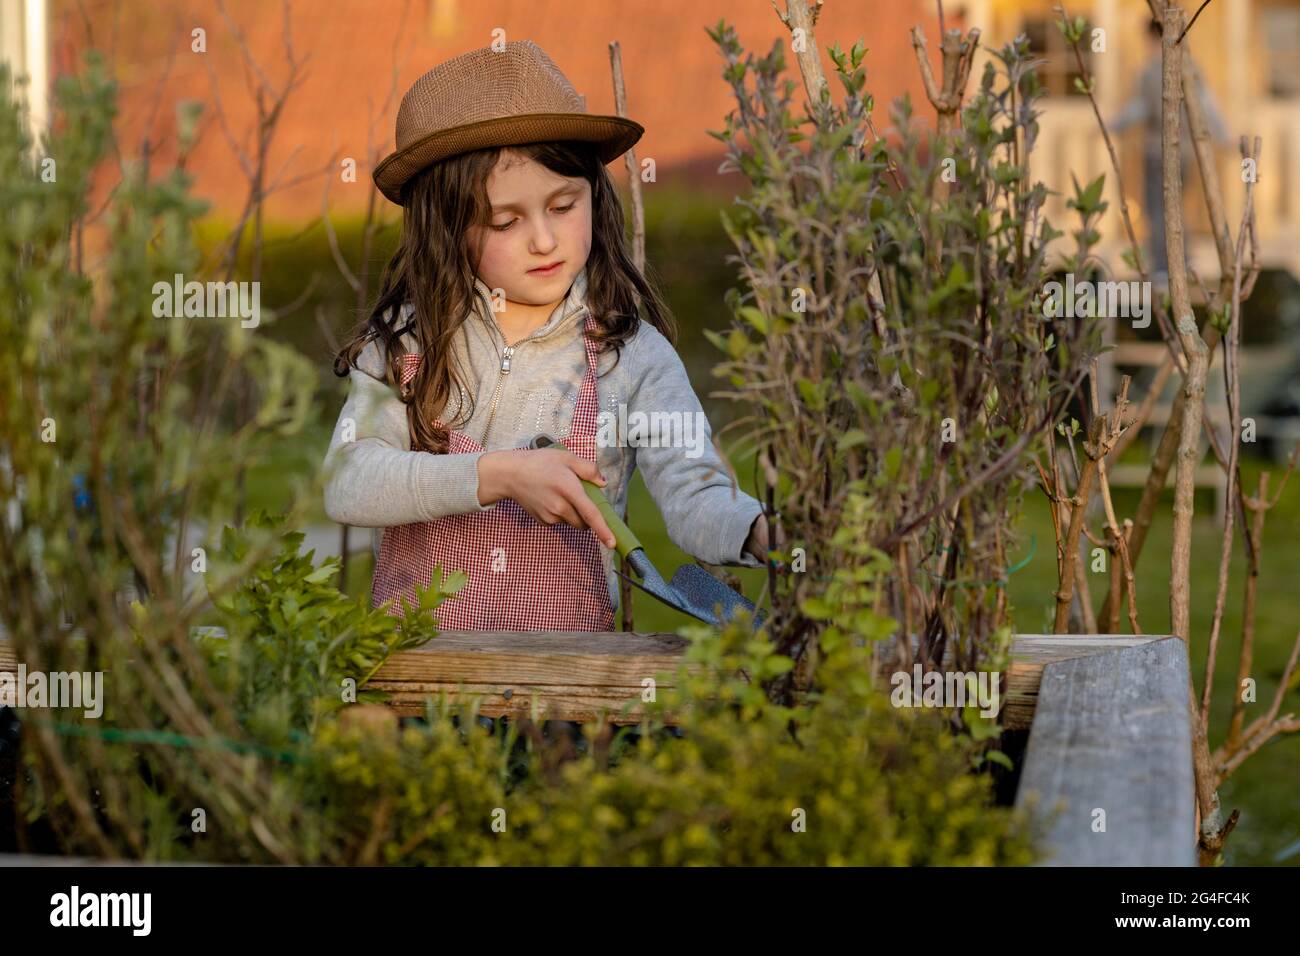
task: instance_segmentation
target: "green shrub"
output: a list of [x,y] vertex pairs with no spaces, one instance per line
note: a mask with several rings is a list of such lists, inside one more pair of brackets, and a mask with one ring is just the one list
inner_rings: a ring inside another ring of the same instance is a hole
[[[717,369],[749,425],[744,440],[757,449],[762,488],[775,514],[777,556],[795,571],[770,578],[771,624],[778,647],[796,657],[814,646],[822,591],[844,562],[844,549],[825,530],[845,527],[887,555],[899,572],[881,605],[897,623],[898,642],[916,641],[903,655],[937,667],[949,651],[956,670],[975,670],[997,657],[1011,619],[1005,590],[1024,493],[1032,484],[1034,443],[1059,420],[1099,343],[1096,322],[1046,321],[1037,305],[1047,272],[1047,245],[1060,234],[1043,216],[1048,189],[1029,177],[1042,91],[1024,38],[992,53],[961,111],[961,123],[925,139],[906,98],[891,113],[895,140],[877,136],[863,44],[830,51],[839,103],[828,94],[809,112],[792,111],[796,83],[787,75],[784,39],[762,57],[744,50],[733,27],[722,21],[709,33],[720,49],[736,106],[716,136],[728,147],[725,167],[742,171],[751,187],[725,218],[741,283],[731,296],[732,329],[710,337],[726,357]],[[1079,193],[1081,258],[1093,241],[1100,179]],[[854,516],[847,510],[854,496],[865,496],[871,507]]]
[[[243,723],[255,731],[282,727],[298,733],[313,733],[322,717],[335,712],[347,702],[370,702],[378,698],[360,690],[392,652],[426,643],[437,633],[429,611],[463,584],[464,574],[454,575],[440,586],[422,591],[419,605],[404,617],[372,612],[368,596],[347,597],[335,587],[340,560],[332,557],[316,567],[309,556],[297,553],[304,537],[301,532],[282,532],[280,553],[241,578],[235,590],[217,595],[214,603],[225,634],[199,638],[210,660],[214,683],[229,695]],[[238,568],[250,550],[246,537],[227,526],[217,569]],[[255,513],[248,523],[253,527],[278,529],[283,520]]]

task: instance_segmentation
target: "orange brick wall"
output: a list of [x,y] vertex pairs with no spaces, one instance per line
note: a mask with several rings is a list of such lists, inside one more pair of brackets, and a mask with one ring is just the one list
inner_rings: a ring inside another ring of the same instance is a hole
[[[724,18],[735,26],[745,47],[764,54],[778,37],[789,38],[767,0],[664,0],[646,3],[582,0],[289,0],[292,48],[305,62],[306,77],[289,100],[273,143],[269,170],[287,180],[305,179],[268,200],[268,216],[282,220],[307,220],[320,213],[324,171],[332,155],[358,159],[358,184],[340,183],[337,163],[332,166],[331,205],[335,210],[362,207],[370,187],[367,147],[368,115],[382,106],[390,86],[395,36],[401,65],[395,102],[374,124],[375,144],[385,152],[391,147],[396,101],[413,80],[444,58],[490,43],[493,28],[502,27],[508,39],[534,39],[549,53],[597,113],[614,111],[607,43],[621,41],[631,116],[647,128],[636,155],[656,159],[659,182],[737,189],[739,178],[716,176],[722,146],[705,131],[719,128],[734,103],[720,73],[722,59],[703,29]],[[189,98],[210,104],[205,131],[188,165],[197,177],[196,191],[227,216],[237,215],[247,188],[235,154],[211,110],[214,76],[231,134],[250,148],[255,114],[232,25],[237,26],[272,84],[283,84],[287,74],[283,7],[271,0],[226,0],[227,22],[216,0],[57,0],[51,5],[52,73],[72,70],[88,46],[109,55],[120,84],[119,137],[127,154],[138,154],[148,129],[162,163],[173,157],[175,103]],[[846,48],[861,36],[868,47],[869,87],[877,98],[878,129],[887,125],[886,104],[905,91],[923,101],[907,30],[920,22],[933,39],[937,30],[932,3],[828,0],[816,31],[821,48],[837,41]],[[207,53],[191,52],[191,30],[206,29]],[[799,77],[790,57],[791,77]]]

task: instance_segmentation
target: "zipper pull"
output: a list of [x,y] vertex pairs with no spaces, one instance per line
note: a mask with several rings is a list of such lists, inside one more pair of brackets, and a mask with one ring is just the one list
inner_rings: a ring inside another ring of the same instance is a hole
[[514,346],[505,346],[502,357],[501,370],[502,373],[509,373],[511,366],[511,358],[515,350]]

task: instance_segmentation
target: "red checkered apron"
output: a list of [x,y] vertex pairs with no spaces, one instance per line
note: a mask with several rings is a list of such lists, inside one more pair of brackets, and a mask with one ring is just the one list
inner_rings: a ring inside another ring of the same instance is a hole
[[[372,590],[373,607],[400,595],[415,605],[415,584],[429,585],[435,564],[446,574],[461,569],[469,578],[458,594],[440,604],[435,614],[442,629],[526,631],[540,630],[613,631],[614,616],[597,538],[590,529],[576,529],[562,522],[550,526],[537,520],[512,499],[503,498],[489,511],[446,516],[432,521],[390,527],[384,530]],[[595,462],[598,401],[596,383],[597,344],[584,335],[588,366],[576,404],[569,436],[560,441],[571,454]],[[484,451],[479,444],[458,431],[449,431],[449,454]],[[415,376],[421,357],[408,355],[403,358],[402,385]],[[388,613],[403,615],[400,600]]]

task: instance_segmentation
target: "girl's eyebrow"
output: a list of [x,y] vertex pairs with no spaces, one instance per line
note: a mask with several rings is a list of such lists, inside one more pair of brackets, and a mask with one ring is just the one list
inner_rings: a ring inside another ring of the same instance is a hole
[[[579,190],[579,186],[575,184],[566,184],[553,191],[547,198],[548,202],[560,194],[571,191],[575,192]],[[523,207],[521,204],[513,203],[507,203],[499,205],[492,205],[491,209],[494,214],[498,212],[510,209],[522,211]]]

